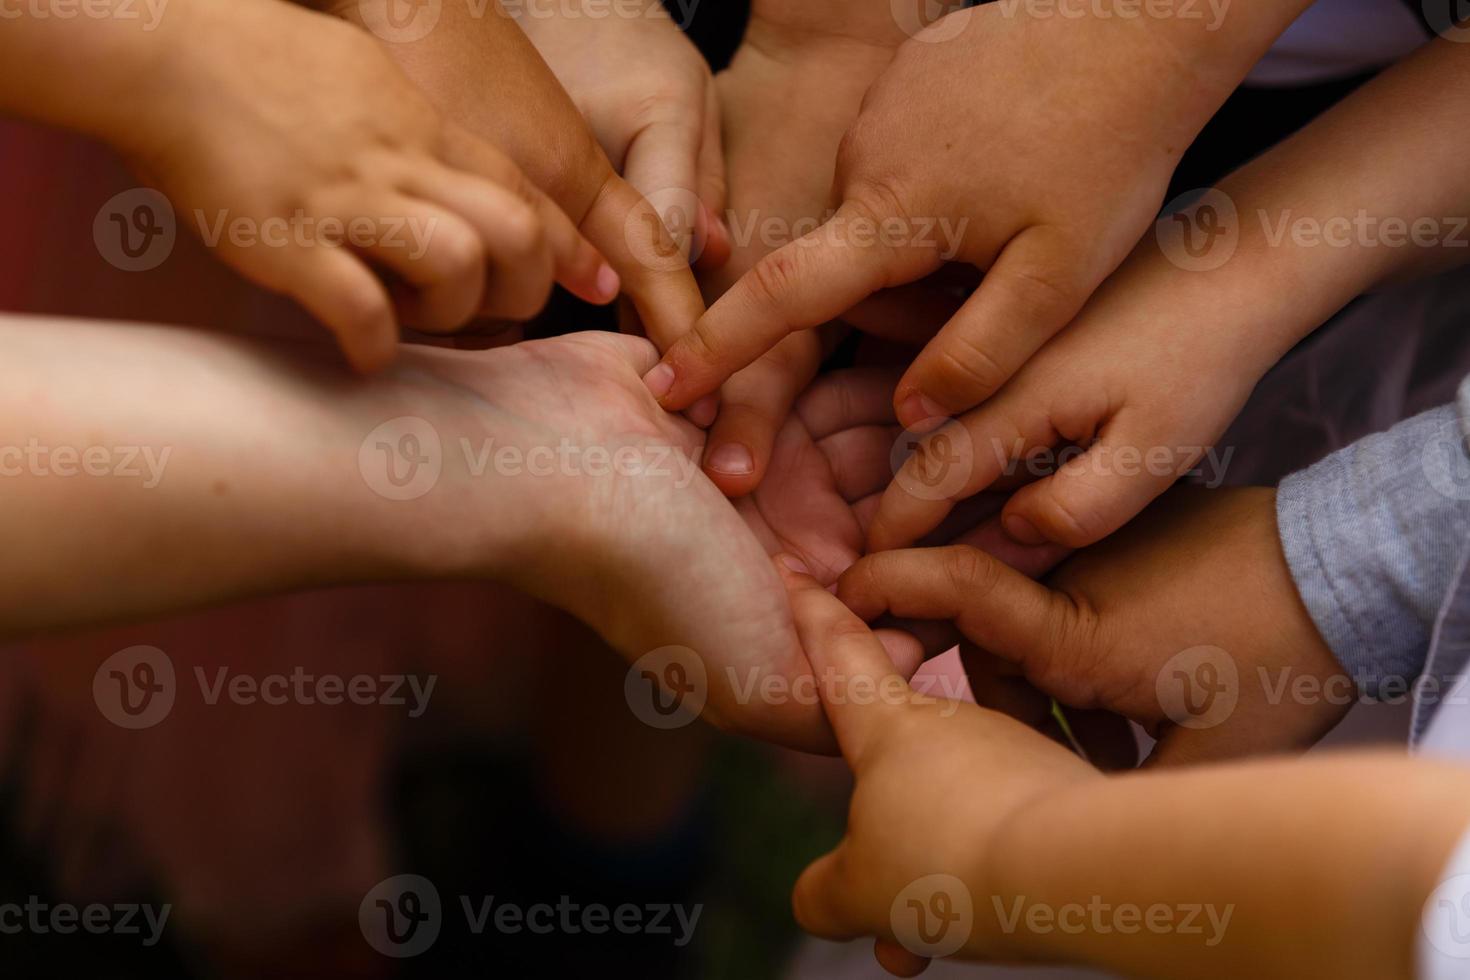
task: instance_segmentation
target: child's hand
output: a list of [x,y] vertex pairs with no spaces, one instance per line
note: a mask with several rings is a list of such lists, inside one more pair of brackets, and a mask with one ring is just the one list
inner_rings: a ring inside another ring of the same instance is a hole
[[962,412],[990,397],[1042,344],[1074,318],[1089,295],[1116,268],[1155,217],[1175,164],[1198,130],[1292,15],[1289,4],[1227,20],[1219,33],[1154,19],[1016,17],[994,4],[955,11],[914,33],[871,89],[838,151],[832,197],[841,204],[831,222],[764,258],[665,355],[653,388],[666,408],[682,410],[793,332],[820,326],[881,289],[918,281],[952,260],[986,270],[980,286],[913,363],[895,394],[898,417],[908,427],[935,416]]
[[816,580],[777,562],[789,593],[798,634],[817,680],[826,713],[856,780],[846,834],[834,850],[808,867],[796,884],[792,902],[799,924],[814,935],[838,941],[877,935],[879,961],[898,975],[915,975],[926,961],[922,954],[991,957],[1002,956],[1004,933],[981,896],[1004,893],[991,885],[992,841],[1024,809],[1042,805],[1050,793],[1104,777],[1074,754],[1010,717],[969,704],[932,698],[913,691],[894,668],[881,642]]
[[842,577],[838,594],[865,620],[889,612],[902,617],[951,619],[977,647],[1018,665],[1035,685],[1067,705],[1116,711],[1155,731],[1161,739],[1156,761],[1190,761],[1309,746],[1339,722],[1356,695],[1354,687],[1321,639],[1297,593],[1277,536],[1274,491],[1256,488],[1209,491],[1180,487],[1113,537],[1063,563],[1043,586],[972,548],[942,548],[884,552],[863,559]]
[[586,299],[604,303],[616,294],[617,277],[561,211],[500,152],[441,117],[369,35],[329,17],[280,3],[246,1],[232,5],[192,4],[170,14],[187,20],[160,42],[173,45],[155,55],[171,62],[140,128],[120,141],[130,161],[171,199],[180,218],[238,272],[268,288],[290,295],[335,333],[347,357],[361,370],[380,368],[395,355],[399,321],[429,332],[453,331],[477,315],[525,320],[540,310],[555,279]]
[[[732,241],[730,260],[717,269],[700,270],[706,299],[712,303],[770,252],[824,219],[831,186],[833,162],[843,134],[857,116],[864,92],[889,63],[902,38],[885,1],[809,0],[799,4],[777,0],[755,0],[743,42],[728,67],[716,78],[728,179],[728,212]],[[803,331],[782,340],[766,354],[732,376],[721,388],[719,413],[705,453],[705,471],[724,493],[736,498],[752,492],[765,477],[783,419],[815,375],[831,338],[818,335],[826,331]]]
[[691,327],[705,308],[693,274],[654,206],[617,173],[586,122],[522,29],[496,0],[480,4],[446,3],[420,6],[433,11],[432,26],[424,36],[399,37],[393,28],[397,0],[328,0],[337,14],[386,35],[387,51],[440,111],[470,132],[494,143],[562,210],[607,259],[640,318],[639,326],[662,350]]
[[575,0],[567,0],[552,10],[535,5],[516,7],[517,20],[586,119],[594,135],[625,180],[653,203],[682,254],[693,255],[702,267],[716,267],[729,258],[729,238],[718,218],[725,204],[725,176],[719,108],[708,64],[658,0],[642,0],[642,9],[622,4],[600,16]]
[[[870,551],[907,547],[935,528],[957,502],[999,481],[1010,483],[1049,471],[1046,454],[1061,465],[1052,473],[1019,489],[1005,506],[1003,523],[1008,533],[1023,543],[1053,542],[1077,548],[1094,543],[1124,524],[1205,457],[1247,399],[1254,384],[1291,342],[1266,333],[1277,324],[1257,324],[1241,304],[1266,304],[1281,288],[1235,263],[1208,273],[1173,266],[1150,236],[1092,299],[1071,326],[1028,361],[997,395],[939,431],[946,452],[969,471],[944,483],[945,492],[911,492],[934,459],[917,453],[888,490],[870,531]],[[1210,456],[1213,471],[1224,464]]]

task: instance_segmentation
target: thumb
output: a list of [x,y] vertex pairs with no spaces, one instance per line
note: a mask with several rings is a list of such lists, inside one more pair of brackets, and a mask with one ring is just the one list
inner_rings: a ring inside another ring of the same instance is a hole
[[802,929],[813,936],[834,941],[845,941],[871,934],[853,900],[854,890],[848,880],[846,858],[847,842],[844,838],[835,849],[810,863],[799,877],[792,891],[792,906],[794,917]]

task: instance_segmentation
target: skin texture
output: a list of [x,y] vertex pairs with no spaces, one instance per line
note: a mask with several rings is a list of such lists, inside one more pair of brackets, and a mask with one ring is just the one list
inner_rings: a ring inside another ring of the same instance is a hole
[[[1354,687],[1320,637],[1296,591],[1278,539],[1273,489],[1173,490],[1116,536],[1065,561],[1042,584],[1021,576],[974,548],[937,548],[883,552],[863,559],[843,577],[837,594],[865,620],[887,613],[903,617],[951,619],[974,647],[1018,667],[1028,680],[1066,705],[1115,711],[1145,726],[1160,739],[1154,762],[1194,762],[1308,748],[1339,722],[1354,698]],[[1184,670],[1191,685],[1200,677],[1197,661],[1174,659],[1186,651],[1207,646],[1224,651],[1208,657],[1237,702],[1227,713],[1190,715],[1183,701],[1170,697],[1173,670]],[[1289,692],[1306,678],[1337,693],[1332,697],[1294,698]]]
[[[488,579],[508,584],[576,614],[629,660],[674,643],[698,652],[711,676],[708,719],[729,728],[808,748],[832,747],[819,704],[736,698],[724,668],[793,684],[810,673],[768,552],[781,548],[806,555],[832,579],[858,555],[863,527],[852,506],[875,495],[890,474],[891,411],[882,386],[860,371],[815,386],[784,430],[771,489],[736,508],[697,469],[702,431],[659,408],[638,379],[657,354],[644,339],[592,332],[478,352],[408,345],[388,372],[367,380],[346,375],[315,347],[261,344],[183,329],[14,317],[4,320],[6,446],[145,448],[162,461],[155,478],[60,473],[66,462],[5,457],[9,555],[30,557],[0,572],[6,590],[0,620],[6,636],[132,619],[260,594],[365,581]],[[430,445],[425,430],[437,437],[442,470],[420,496],[395,500],[383,467],[399,474]],[[418,442],[404,449],[401,429],[381,428],[394,419],[413,419]],[[895,653],[913,670],[922,656],[916,643],[895,641]],[[625,460],[617,469],[581,453],[592,446]],[[140,403],[138,387],[169,393]]]
[[[962,10],[939,19],[907,41],[866,97],[838,152],[832,198],[841,204],[832,222],[765,258],[668,352],[650,385],[666,407],[679,408],[704,395],[791,332],[821,325],[880,289],[917,281],[952,259],[987,271],[980,287],[913,364],[896,391],[896,408],[905,426],[965,410],[994,393],[1025,359],[1074,316],[1092,290],[1121,262],[1155,214],[1171,171],[1196,132],[1296,11],[1291,5],[1230,17],[1218,32],[1166,18],[1034,17],[997,4]],[[951,219],[951,242],[931,233],[938,218]]]
[[[476,316],[527,319],[541,309],[555,279],[589,301],[606,302],[616,294],[617,277],[569,219],[500,152],[439,115],[370,39],[326,17],[288,5],[254,0],[228,5],[209,0],[188,0],[172,6],[153,32],[99,18],[13,20],[5,34],[4,104],[31,117],[99,135],[123,153],[138,174],[170,198],[179,222],[202,236],[217,257],[257,284],[292,297],[334,333],[350,361],[361,370],[380,369],[395,352],[400,322],[434,333],[455,330]],[[98,115],[88,105],[126,91],[129,107]],[[35,92],[29,79],[55,77],[67,81]],[[86,73],[68,73],[73,62],[88,63]]]
[[[795,235],[801,221],[819,222],[827,208],[835,155],[843,133],[856,117],[866,87],[887,67],[902,37],[882,4],[796,4],[775,0],[758,0],[753,6],[746,34],[729,67],[716,78],[729,183],[727,220],[732,224],[733,246],[729,262],[700,276],[706,298],[713,303],[774,248]],[[732,497],[748,494],[764,479],[780,425],[801,391],[813,380],[834,328],[791,335],[725,382],[720,391],[720,413],[711,433],[704,469],[714,483]],[[768,221],[777,234],[762,232]]]
[[[922,972],[926,938],[904,898],[941,913],[933,892],[908,890],[936,873],[952,877],[942,885],[953,911],[968,897],[974,920],[953,938],[956,957],[1002,962],[1066,962],[1138,977],[1295,977],[1320,973],[1358,978],[1411,977],[1419,912],[1464,824],[1470,781],[1459,767],[1381,754],[1247,763],[1104,776],[1053,742],[998,712],[914,694],[893,669],[882,647],[853,613],[811,578],[786,570],[797,629],[818,674],[838,678],[819,689],[855,783],[846,832],[834,850],[813,862],[795,884],[792,907],[801,926],[818,936],[839,941],[874,935],[879,962],[899,977]],[[1065,928],[1064,909],[1167,906],[1182,911],[1187,904],[1212,903],[1218,916],[1231,916],[1208,946],[1202,933],[1176,929]],[[1028,927],[1029,908],[1051,909],[1051,928]],[[848,697],[864,680],[881,697]],[[941,921],[940,940],[960,927]],[[1380,846],[1386,834],[1404,849]],[[1019,902],[1021,918],[1006,924]]]
[[387,0],[363,3],[343,0],[332,5],[333,11],[353,22],[388,33],[386,51],[438,109],[468,131],[492,142],[567,214],[582,234],[603,253],[620,278],[622,289],[636,310],[640,328],[662,349],[693,325],[704,305],[686,260],[655,210],[615,169],[570,97],[517,23],[495,0],[486,3],[483,15],[475,16],[476,4],[443,3],[432,29],[421,37],[398,38],[383,26]]
[[[1438,41],[1378,77],[1292,138],[1224,181],[1217,192],[1234,207],[1236,239],[1215,267],[1190,267],[1150,233],[1068,327],[1025,363],[995,396],[959,419],[976,454],[969,480],[945,500],[918,499],[894,483],[872,525],[871,549],[904,548],[934,528],[953,502],[993,483],[1006,463],[1038,451],[1077,445],[1089,450],[1073,464],[1018,491],[1005,508],[1006,529],[1020,541],[1086,546],[1115,531],[1175,482],[1224,431],[1262,375],[1289,349],[1354,297],[1380,283],[1446,268],[1465,259],[1465,249],[1391,239],[1379,230],[1394,218],[1407,228],[1426,219],[1448,246],[1456,238],[1443,216],[1464,214],[1470,191],[1449,121],[1465,110],[1447,95],[1470,71],[1470,54],[1458,43]],[[1309,222],[1320,228],[1353,228],[1363,215],[1380,222],[1334,243],[1289,232]],[[1162,453],[1162,463],[1129,469],[1118,464],[1118,453]],[[1379,154],[1362,143],[1361,132],[1374,132],[1390,150]],[[1402,112],[1407,99],[1423,111]]]
[[720,109],[707,63],[660,2],[649,0],[635,15],[627,4],[610,9],[573,2],[544,7],[520,5],[510,9],[576,105],[617,171],[654,205],[681,252],[706,267],[719,267],[729,256],[728,234],[719,218],[725,203],[725,165],[720,142]]

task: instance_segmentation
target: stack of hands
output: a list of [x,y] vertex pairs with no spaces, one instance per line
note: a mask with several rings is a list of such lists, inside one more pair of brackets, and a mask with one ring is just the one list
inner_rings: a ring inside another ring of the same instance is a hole
[[[245,278],[293,297],[331,331],[359,378],[320,353],[158,328],[5,320],[4,412],[52,446],[99,436],[174,448],[167,478],[146,493],[127,484],[18,482],[7,540],[29,564],[6,568],[0,615],[11,633],[154,613],[256,592],[382,578],[496,577],[577,614],[632,661],[672,646],[690,651],[707,681],[705,718],[792,747],[845,753],[858,777],[848,838],[800,881],[795,911],[817,935],[878,935],[880,960],[903,974],[922,968],[924,944],[900,934],[889,908],[908,883],[942,869],[980,895],[1175,894],[1255,887],[1200,835],[1180,834],[1167,867],[1118,872],[1104,852],[1158,845],[1163,830],[1219,818],[1210,801],[1262,795],[1280,806],[1376,781],[1376,797],[1470,800],[1462,781],[1384,761],[1296,774],[1281,765],[1111,779],[1037,728],[1061,702],[1093,763],[1132,767],[1131,720],[1158,738],[1153,765],[1227,759],[1311,745],[1341,719],[1342,707],[1271,704],[1261,679],[1282,667],[1327,682],[1343,674],[1297,595],[1278,539],[1274,490],[1180,488],[1276,360],[1346,302],[1375,283],[1437,264],[1431,249],[1294,250],[1243,220],[1221,263],[1190,262],[1168,229],[1204,230],[1211,197],[1155,224],[1169,176],[1194,136],[1303,3],[1239,9],[1217,33],[1187,21],[1016,16],[1000,3],[920,22],[921,3],[756,1],[742,47],[718,77],[654,0],[630,15],[588,16],[589,8],[363,0],[316,12],[273,0],[175,0],[152,33],[113,21],[16,20],[0,40],[0,106],[106,139],[184,215],[420,222],[434,230],[423,253],[338,240],[216,249]],[[1467,55],[1454,44],[1433,44],[1219,186],[1240,215],[1284,207],[1325,220],[1369,206],[1390,213],[1449,213],[1470,203],[1461,157],[1396,107],[1454,121]],[[1147,973],[1188,961],[1199,975],[1235,976],[1260,964],[1276,913],[1307,893],[1275,884],[1241,907],[1226,942],[1191,961],[1179,935],[1152,946],[1088,936],[1007,934],[978,902],[962,956],[1072,959]],[[1402,974],[1405,922],[1344,898],[1377,857],[1364,854],[1326,874],[1319,925],[1363,937],[1329,966],[1269,949],[1280,974]],[[440,334],[534,317],[555,283],[595,304],[624,297],[624,334],[582,333],[477,352],[399,343],[401,326]],[[1193,728],[1161,701],[1156,681],[1181,650],[1228,649],[1240,670],[1239,704],[1223,724]],[[1341,853],[1356,827],[1281,827],[1245,807],[1233,847]],[[906,682],[923,660],[959,643],[980,707],[917,696]],[[1420,844],[1394,871],[1432,876],[1458,824],[1403,832]],[[855,333],[862,367],[822,373],[825,356]],[[762,686],[807,683],[823,700],[751,696]],[[1405,815],[1364,805],[1380,837]],[[897,697],[833,696],[862,680]],[[1351,132],[1413,152],[1377,155]],[[560,446],[566,453],[541,473],[529,461]]]

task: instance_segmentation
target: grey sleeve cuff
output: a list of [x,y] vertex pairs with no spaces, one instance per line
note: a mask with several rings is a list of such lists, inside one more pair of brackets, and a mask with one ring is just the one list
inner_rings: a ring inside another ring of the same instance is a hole
[[1277,516],[1280,537],[1293,578],[1314,623],[1341,664],[1367,695],[1374,696],[1386,680],[1400,691],[1423,671],[1434,620],[1453,578],[1458,556],[1470,530],[1470,465],[1459,411],[1451,404],[1404,421],[1387,432],[1371,435],[1284,479],[1277,494]]

